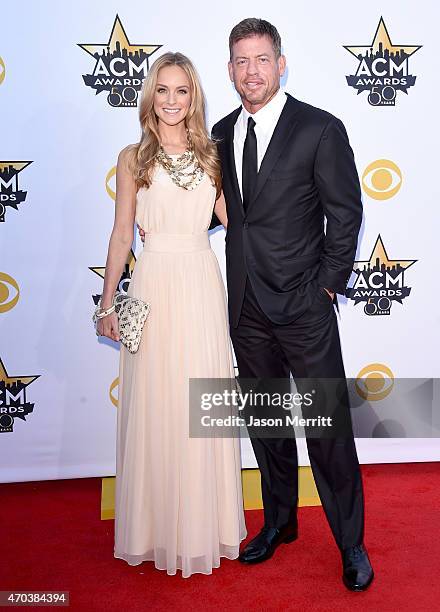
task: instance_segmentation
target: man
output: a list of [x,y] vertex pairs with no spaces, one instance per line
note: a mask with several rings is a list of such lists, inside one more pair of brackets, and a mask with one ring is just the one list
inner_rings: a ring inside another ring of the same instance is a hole
[[[345,379],[336,315],[333,305],[336,293],[343,294],[351,274],[362,216],[360,188],[352,151],[343,124],[330,114],[299,101],[280,90],[280,79],[285,72],[286,60],[281,53],[281,40],[276,28],[265,20],[250,18],[233,27],[229,40],[229,74],[243,105],[213,126],[212,135],[218,142],[223,174],[223,187],[227,208],[226,259],[230,329],[240,377],[259,378],[304,377]],[[348,411],[349,435],[339,438],[307,438],[308,450],[315,480],[328,521],[342,554],[344,583],[350,590],[365,590],[373,580],[373,572],[363,542],[364,517],[362,482]],[[270,557],[281,542],[292,542],[297,536],[298,463],[295,438],[251,438],[261,475],[265,522],[263,529],[242,551],[239,559],[245,563],[261,562]],[[210,229],[221,223],[214,216]]]
[[[360,188],[352,151],[342,122],[330,114],[299,101],[280,90],[280,79],[285,72],[286,60],[281,53],[281,40],[277,29],[265,20],[250,18],[242,21],[232,29],[229,39],[230,58],[229,73],[243,105],[213,126],[212,135],[217,140],[221,160],[228,221],[226,240],[226,261],[230,331],[241,379],[288,379],[291,373],[295,378],[332,379],[345,381],[338,409],[345,422],[345,435],[331,438],[307,437],[307,444],[312,470],[325,513],[342,556],[344,584],[353,591],[366,590],[373,579],[373,571],[363,543],[364,519],[362,480],[352,432],[344,370],[335,310],[336,293],[344,293],[352,270],[362,216]],[[270,558],[281,543],[293,542],[297,536],[298,464],[295,438],[250,437],[261,474],[265,526],[238,557],[244,563],[258,563]],[[210,229],[221,223],[214,214]]]

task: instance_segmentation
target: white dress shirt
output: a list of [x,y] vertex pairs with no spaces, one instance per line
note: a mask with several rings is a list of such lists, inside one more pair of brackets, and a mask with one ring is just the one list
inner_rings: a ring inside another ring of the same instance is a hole
[[234,127],[234,151],[236,171],[241,195],[242,193],[242,166],[244,142],[246,138],[248,118],[252,116],[256,124],[254,129],[257,141],[257,149],[258,171],[273,134],[275,128],[287,99],[285,92],[280,88],[274,97],[264,106],[254,114],[249,113],[243,106]]

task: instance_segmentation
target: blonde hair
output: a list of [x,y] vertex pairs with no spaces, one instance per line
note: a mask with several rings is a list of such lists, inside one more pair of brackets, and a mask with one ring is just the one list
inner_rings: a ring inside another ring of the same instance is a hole
[[205,109],[205,98],[197,72],[191,61],[184,54],[168,52],[158,58],[152,65],[143,84],[139,108],[139,118],[142,130],[140,142],[127,148],[127,156],[128,166],[134,177],[138,188],[151,186],[153,168],[156,162],[155,157],[159,150],[160,140],[157,117],[154,110],[154,99],[156,86],[160,69],[167,66],[178,66],[183,69],[187,76],[190,84],[191,102],[188,112],[185,118],[185,124],[188,129],[195,155],[200,165],[211,179],[216,188],[218,198],[221,192],[221,171],[220,162],[215,142],[209,136],[206,128]]

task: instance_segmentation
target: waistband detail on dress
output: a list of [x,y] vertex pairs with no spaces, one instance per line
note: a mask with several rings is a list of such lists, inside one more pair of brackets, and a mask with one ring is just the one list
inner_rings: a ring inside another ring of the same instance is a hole
[[211,248],[207,231],[199,234],[180,234],[158,233],[145,233],[144,250],[150,252],[179,253],[200,251]]

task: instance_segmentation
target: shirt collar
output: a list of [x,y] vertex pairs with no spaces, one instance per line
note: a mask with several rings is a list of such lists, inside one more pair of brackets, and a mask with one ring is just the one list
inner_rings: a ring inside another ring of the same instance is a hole
[[255,121],[257,126],[263,130],[263,132],[268,131],[278,120],[287,98],[285,92],[280,88],[272,99],[264,106],[255,113],[253,114],[249,113],[243,105],[242,108],[242,120],[244,128],[247,129],[248,118],[252,116]]

